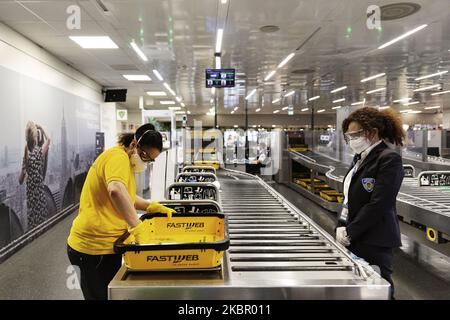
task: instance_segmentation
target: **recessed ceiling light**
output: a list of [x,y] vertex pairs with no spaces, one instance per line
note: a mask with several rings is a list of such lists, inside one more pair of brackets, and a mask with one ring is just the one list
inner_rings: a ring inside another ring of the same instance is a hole
[[256,93],[256,89],[253,89],[245,98],[245,100],[247,100]]
[[381,73],[379,74],[365,78],[361,80],[362,83],[372,80],[376,79],[380,77],[382,77],[386,75],[385,73]]
[[117,49],[118,47],[111,39],[110,37],[106,36],[69,36],[70,39],[75,42],[81,47],[85,49]]
[[216,47],[216,51],[214,52],[219,53],[221,52],[222,41],[223,37],[223,29],[219,29],[217,30]]
[[384,88],[380,88],[372,90],[366,92],[366,94],[370,94],[379,92],[384,91],[386,90],[385,86]]
[[436,95],[441,95],[446,93],[450,93],[450,90],[445,90],[447,91],[443,91],[430,94],[433,96]]
[[334,110],[336,109],[340,109],[341,107],[342,106],[338,106],[330,108]]
[[337,103],[342,102],[346,100],[345,98],[340,98],[342,99],[333,100],[332,103]]
[[281,68],[294,57],[295,53],[291,53],[281,62],[280,63],[277,67],[277,68]]
[[130,81],[151,81],[151,78],[147,75],[123,75],[123,77]]
[[236,112],[233,110],[232,109],[231,114],[234,114]]
[[181,110],[181,107],[168,107],[169,110],[173,110],[176,111]]
[[163,91],[147,91],[146,93],[150,96],[167,96],[167,93]]
[[442,71],[440,72],[439,72],[432,74],[416,78],[415,80],[417,81],[430,78],[433,77],[441,75],[448,73],[448,71]]
[[159,72],[155,69],[153,69],[153,72],[157,78],[161,81],[163,81],[163,78]]
[[234,109],[234,111],[237,111],[238,109],[237,105]]
[[294,94],[296,92],[293,90],[291,91],[284,96],[284,97],[288,97]]
[[313,97],[308,99],[308,101],[312,101],[316,100],[320,98],[320,96],[315,96]]
[[433,109],[438,109],[442,106],[432,106],[430,107],[425,107],[424,109],[428,110]]
[[237,125],[232,126],[235,128],[236,128],[240,127]]
[[276,72],[276,70],[271,71],[265,78],[264,81],[268,81]]
[[390,106],[383,106],[381,107],[377,108],[380,110],[391,108],[390,107]]
[[182,98],[177,96],[176,98],[175,98],[177,102],[181,102],[182,100]]
[[407,112],[413,114],[422,113],[422,111],[418,110],[414,110],[409,112]]
[[405,106],[413,105],[418,104],[421,102],[419,101],[412,101],[414,102],[409,102],[402,104]]
[[301,109],[302,112],[307,111],[310,109],[308,108],[305,108]]
[[170,93],[174,96],[176,96],[175,92],[174,92],[166,82],[163,83],[163,84]]
[[137,45],[135,42],[130,42],[130,45],[135,52],[141,59],[142,60],[146,62],[147,60],[148,62],[148,58],[147,57]]
[[393,103],[406,102],[412,100],[412,98],[404,98],[402,99],[398,99],[393,101]]
[[279,113],[280,111],[281,110],[277,110],[273,111],[273,113]]
[[424,24],[410,31],[405,33],[402,35],[398,37],[393,39],[394,40],[389,41],[382,45],[378,47],[378,49],[382,49],[387,47],[409,36],[427,27],[427,24]]
[[416,92],[424,91],[436,88],[440,88],[441,86],[441,84],[434,84],[436,85],[432,85],[420,88],[414,90],[412,91]]
[[256,112],[260,112],[261,110],[261,108],[258,108],[254,111]]
[[187,114],[191,114],[191,112],[189,111],[187,111]]
[[351,104],[352,106],[364,104],[366,100],[365,99],[362,101],[356,102]]
[[175,104],[175,101],[169,100],[165,100],[167,101],[160,101],[160,104],[163,105],[171,105]]
[[287,106],[282,108],[283,111],[288,109],[290,107]]
[[175,114],[186,114],[186,112],[184,111],[176,111]]
[[325,109],[321,109],[317,111],[317,113],[321,113],[325,111]]
[[411,109],[407,109],[405,110],[401,110],[400,113],[407,113],[413,110]]
[[343,86],[343,87],[338,88],[331,91],[331,93],[334,93],[347,89],[347,86]]
[[282,99],[278,98],[274,100],[273,99],[272,104],[274,104],[278,102]]

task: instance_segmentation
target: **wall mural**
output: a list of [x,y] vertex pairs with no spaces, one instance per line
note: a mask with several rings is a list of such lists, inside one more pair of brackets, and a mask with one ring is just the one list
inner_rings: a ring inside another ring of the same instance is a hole
[[99,104],[89,101],[8,69],[0,67],[0,86],[1,105],[0,128],[0,250],[26,233],[31,232],[52,217],[78,203],[79,196],[87,172],[99,151],[100,112]]

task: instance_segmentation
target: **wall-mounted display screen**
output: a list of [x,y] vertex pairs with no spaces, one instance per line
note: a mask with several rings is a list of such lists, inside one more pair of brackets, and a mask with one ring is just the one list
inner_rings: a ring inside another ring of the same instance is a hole
[[234,87],[235,85],[235,69],[206,69],[206,87],[209,88],[215,87],[217,88],[230,87]]

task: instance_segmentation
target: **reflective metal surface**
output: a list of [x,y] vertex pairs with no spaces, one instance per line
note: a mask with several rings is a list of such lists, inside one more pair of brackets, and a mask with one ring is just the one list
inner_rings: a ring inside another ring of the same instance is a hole
[[388,298],[389,284],[371,269],[352,259],[346,249],[340,246],[325,232],[279,194],[260,179],[249,175],[228,170],[218,176],[222,186],[221,203],[223,210],[228,216],[228,226],[231,239],[230,248],[225,254],[221,272],[128,273],[123,266],[109,286],[109,299],[384,299]]
[[[450,187],[419,187],[419,183],[417,178],[404,178],[400,191],[397,197],[397,214],[402,218],[404,222],[419,224],[427,227],[431,227],[440,232],[450,235]],[[330,186],[337,186],[336,190],[342,190],[342,182],[348,166],[336,160],[314,152],[309,152],[301,157],[296,153],[291,153],[291,159],[298,162],[307,167],[326,174],[327,182]],[[292,183],[291,182],[290,186],[317,203],[334,212],[334,207],[328,207],[323,199]]]

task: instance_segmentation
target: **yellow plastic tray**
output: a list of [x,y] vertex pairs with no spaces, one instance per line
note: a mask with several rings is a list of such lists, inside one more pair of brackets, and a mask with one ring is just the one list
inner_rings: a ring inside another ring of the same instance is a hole
[[331,195],[323,192],[322,191],[319,193],[322,198],[328,201],[333,202],[337,202],[337,197],[335,195]]
[[229,237],[226,231],[225,216],[220,213],[213,213],[197,214],[174,214],[171,220],[165,214],[147,214],[141,217],[142,220],[151,219],[149,232],[153,235],[150,243],[144,244],[135,244],[134,239],[128,232],[116,241],[114,248],[115,252],[123,254],[127,269],[134,271],[160,271],[165,270],[170,271],[190,269],[208,269],[220,267],[224,250],[229,248]]
[[194,165],[197,166],[209,166],[215,168],[217,171],[220,167],[219,162],[217,161],[211,161],[205,160],[203,161],[194,161]]

